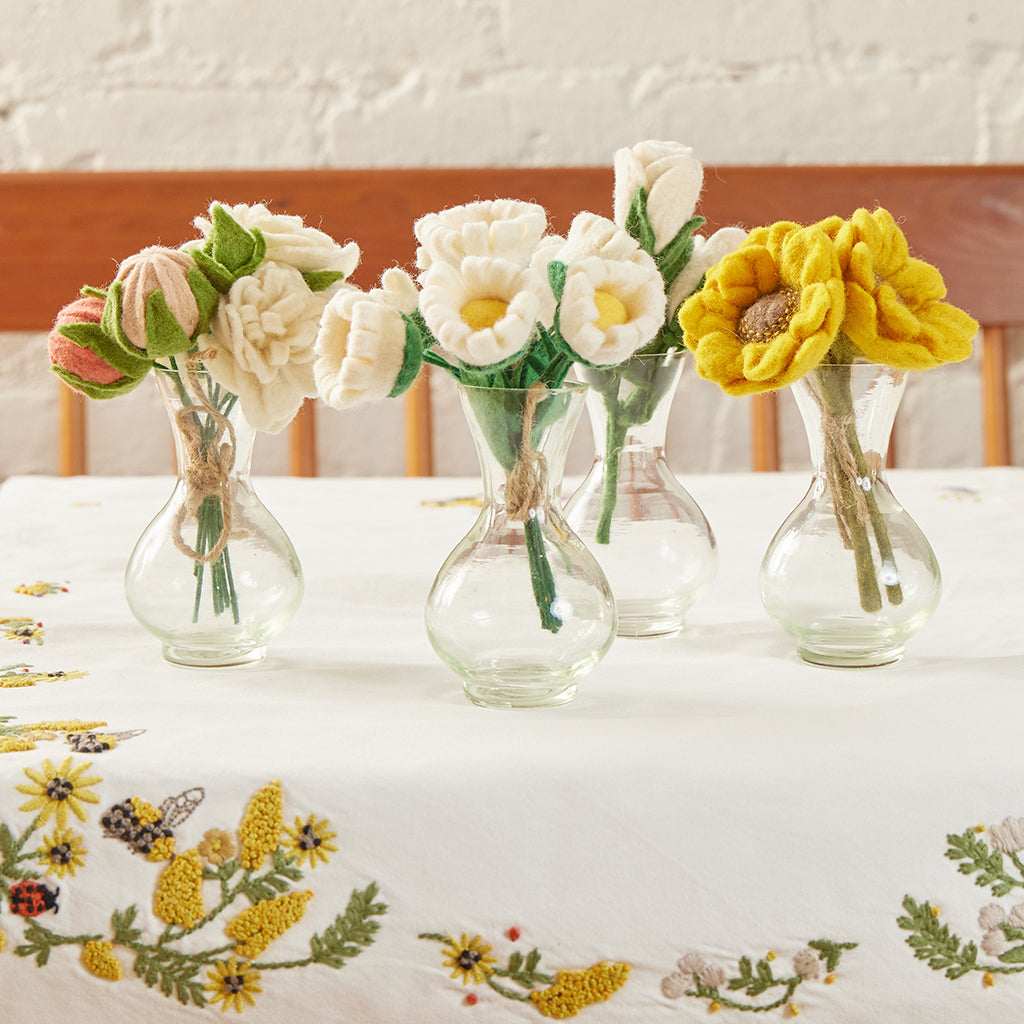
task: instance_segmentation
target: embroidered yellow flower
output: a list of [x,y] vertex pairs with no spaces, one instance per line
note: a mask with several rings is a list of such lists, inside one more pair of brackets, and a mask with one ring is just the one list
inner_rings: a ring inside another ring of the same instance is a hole
[[266,857],[278,847],[283,825],[283,800],[279,781],[275,780],[256,793],[248,804],[239,833],[242,843],[240,862],[243,867],[252,870],[259,869]]
[[29,751],[35,749],[35,742],[31,739],[19,736],[8,736],[6,737],[0,737],[0,753],[21,752]]
[[90,940],[84,945],[81,955],[81,961],[88,971],[97,977],[108,980],[116,981],[122,979],[122,967],[118,959],[112,955],[113,943],[109,941]]
[[48,836],[44,836],[42,846],[38,848],[41,862],[46,865],[46,874],[55,874],[62,879],[68,872],[74,877],[78,867],[84,866],[87,850],[83,845],[84,837],[72,833],[70,829],[58,829]]
[[598,1002],[607,1000],[627,982],[631,968],[629,964],[604,962],[582,971],[560,971],[553,986],[545,990],[531,992],[529,997],[542,1016],[558,1019],[565,1019],[575,1016],[581,1009]]
[[686,345],[694,354],[698,374],[719,384],[728,394],[739,395],[776,389],[790,384],[819,364],[838,334],[845,311],[845,292],[838,259],[831,239],[819,228],[803,228],[786,221],[750,232],[745,243],[708,270],[705,286],[684,302],[677,314]]
[[20,811],[39,811],[39,823],[44,824],[53,816],[60,828],[66,828],[69,808],[80,821],[86,821],[86,813],[83,803],[97,804],[101,798],[87,788],[102,781],[100,776],[83,776],[84,772],[92,766],[90,761],[72,768],[72,760],[69,755],[56,768],[48,759],[43,761],[42,772],[27,768],[23,771],[33,784],[16,786],[17,791],[33,797],[20,807]]
[[191,928],[205,913],[202,890],[203,880],[203,868],[197,850],[189,850],[174,858],[161,874],[157,884],[153,905],[154,913],[165,922]]
[[205,833],[202,840],[198,845],[197,849],[200,856],[212,865],[218,866],[233,857],[236,851],[235,839],[231,833],[218,829],[211,829]]
[[314,893],[307,891],[293,892],[254,905],[243,911],[225,927],[225,933],[236,942],[235,950],[237,954],[251,959],[260,955],[269,945],[303,917],[307,903]]
[[968,358],[979,325],[967,313],[944,301],[946,288],[939,271],[927,262],[911,257],[905,236],[890,212],[880,207],[872,212],[859,208],[847,221],[834,216],[817,225],[833,239],[845,282],[846,314],[842,329],[869,361],[909,370],[923,370]]
[[336,852],[338,847],[329,841],[336,837],[337,833],[329,830],[330,822],[325,819],[317,819],[315,815],[311,815],[305,823],[300,817],[296,816],[294,827],[285,827],[284,831],[289,837],[289,841],[285,843],[285,848],[298,857],[298,863],[301,867],[308,859],[309,868],[315,868],[319,862],[328,863],[330,858],[327,853]]
[[246,1004],[254,1005],[253,994],[262,993],[262,988],[257,984],[261,973],[245,963],[240,964],[235,957],[228,960],[215,963],[206,975],[212,980],[203,986],[205,991],[211,992],[210,1004],[222,1003],[221,1010],[225,1013],[230,1007],[240,1014]]
[[492,947],[488,944],[484,944],[481,936],[477,935],[471,941],[464,932],[459,941],[449,938],[444,966],[452,968],[451,978],[461,978],[465,986],[471,981],[476,984],[484,983],[487,975],[492,974],[496,958],[488,955]]

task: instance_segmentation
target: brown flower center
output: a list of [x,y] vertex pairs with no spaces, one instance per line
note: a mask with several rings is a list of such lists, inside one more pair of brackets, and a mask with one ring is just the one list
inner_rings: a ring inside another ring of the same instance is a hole
[[786,330],[799,304],[799,294],[795,289],[781,288],[759,298],[742,312],[738,322],[737,332],[740,339],[744,344],[751,342],[768,342]]

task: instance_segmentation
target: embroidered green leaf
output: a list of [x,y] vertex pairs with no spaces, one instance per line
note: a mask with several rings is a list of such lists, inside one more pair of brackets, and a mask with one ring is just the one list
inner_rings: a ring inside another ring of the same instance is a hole
[[238,885],[238,890],[246,895],[253,904],[271,899],[290,889],[290,883],[301,880],[303,876],[299,869],[293,866],[293,858],[288,856],[280,845],[272,854],[272,867],[264,875],[244,878]]
[[136,975],[150,988],[157,988],[167,997],[175,996],[184,1006],[191,1002],[200,1007],[205,1006],[207,1001],[202,982],[194,980],[202,965],[194,958],[163,947],[136,947],[136,957],[133,966]]
[[902,903],[908,915],[898,918],[898,927],[911,933],[906,940],[917,959],[925,960],[933,970],[944,971],[948,978],[955,979],[975,970],[991,969],[977,963],[977,947],[972,941],[961,946],[961,939],[941,922],[935,910],[927,901],[919,905],[909,894]]
[[115,910],[111,917],[111,923],[114,943],[128,945],[138,942],[143,934],[141,929],[133,927],[137,914],[137,907],[133,904],[122,913]]
[[1024,964],[1024,945],[1020,945],[1012,948],[998,957],[1001,962],[1008,964]]
[[[525,957],[520,951],[513,952],[510,956],[506,968],[493,968],[493,975],[512,980],[525,989],[532,990],[538,985],[553,985],[555,980],[553,976],[537,971],[541,957],[540,951],[534,947]],[[499,989],[505,995],[507,990]]]
[[827,971],[831,972],[836,970],[845,951],[857,948],[857,942],[835,942],[828,940],[820,939],[808,941],[808,946],[817,952],[820,958],[825,964]]
[[335,920],[324,932],[322,936],[315,934],[310,938],[311,961],[336,969],[343,968],[348,960],[358,955],[373,943],[381,924],[372,918],[382,916],[387,912],[387,904],[375,901],[379,891],[376,883],[371,883],[364,891],[353,890],[344,915],[338,915]]
[[980,887],[990,887],[994,895],[998,897],[1005,896],[1015,888],[1024,886],[1024,880],[1013,878],[1005,869],[1003,855],[998,851],[990,850],[988,846],[972,829],[968,829],[961,835],[947,834],[948,847],[945,856],[952,860],[959,861],[958,870],[965,875],[976,875],[974,882]]

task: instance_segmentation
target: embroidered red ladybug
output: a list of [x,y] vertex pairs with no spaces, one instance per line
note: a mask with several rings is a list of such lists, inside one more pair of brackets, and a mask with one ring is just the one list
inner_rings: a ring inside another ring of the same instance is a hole
[[10,907],[12,913],[26,917],[35,917],[51,909],[56,913],[58,912],[57,897],[60,891],[59,887],[52,889],[44,883],[33,880],[21,880],[12,885],[9,891]]

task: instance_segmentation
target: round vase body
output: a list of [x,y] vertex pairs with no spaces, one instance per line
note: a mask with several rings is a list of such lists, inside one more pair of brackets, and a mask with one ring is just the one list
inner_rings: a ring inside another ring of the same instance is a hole
[[674,476],[666,460],[665,441],[670,408],[684,364],[684,352],[634,357],[619,366],[604,368],[578,366],[576,372],[588,386],[587,405],[595,441],[595,460],[589,473],[565,506],[569,523],[599,561],[609,581],[618,607],[618,635],[632,637],[670,636],[683,630],[688,609],[711,587],[717,571],[717,546],[711,527],[699,506]]
[[268,641],[289,623],[303,598],[303,580],[300,562],[285,532],[255,494],[249,477],[255,432],[245,419],[236,397],[213,382],[206,370],[173,371],[156,368],[155,375],[172,425],[179,474],[169,500],[140,536],[125,570],[125,593],[130,610],[139,622],[162,642],[164,657],[172,663],[197,667],[216,667],[253,663],[265,657]]
[[884,471],[891,427],[905,386],[906,372],[880,365],[859,363],[851,365],[821,365],[791,386],[807,432],[814,473],[807,495],[779,528],[764,557],[760,572],[760,592],[765,611],[796,640],[798,654],[809,663],[841,667],[874,666],[894,662],[902,656],[906,639],[923,627],[938,605],[941,591],[940,570],[926,537],[890,491]]
[[615,636],[616,612],[609,585],[596,560],[569,527],[560,504],[559,490],[568,444],[582,410],[584,388],[576,383],[556,389],[507,389],[488,387],[460,387],[460,396],[480,460],[484,494],[480,516],[440,568],[426,601],[425,622],[430,642],[441,659],[462,678],[465,695],[474,703],[486,707],[544,707],[565,703],[575,696],[578,678],[593,669],[607,651]]

